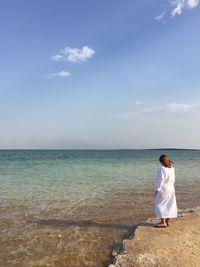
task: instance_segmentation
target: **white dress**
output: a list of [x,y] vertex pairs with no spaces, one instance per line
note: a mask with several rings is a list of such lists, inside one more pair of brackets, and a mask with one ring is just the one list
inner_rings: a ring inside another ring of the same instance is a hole
[[175,182],[175,171],[173,167],[169,168],[165,167],[161,165],[157,172],[157,175],[154,187],[154,190],[158,192],[157,193],[155,197],[155,209],[156,217],[159,218],[173,218],[177,217],[177,206],[176,201],[174,184]]

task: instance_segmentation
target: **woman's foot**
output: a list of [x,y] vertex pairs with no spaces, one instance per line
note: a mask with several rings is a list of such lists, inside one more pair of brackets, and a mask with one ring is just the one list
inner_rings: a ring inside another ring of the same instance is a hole
[[165,222],[159,222],[161,223],[157,223],[154,227],[159,228],[166,228],[167,226]]

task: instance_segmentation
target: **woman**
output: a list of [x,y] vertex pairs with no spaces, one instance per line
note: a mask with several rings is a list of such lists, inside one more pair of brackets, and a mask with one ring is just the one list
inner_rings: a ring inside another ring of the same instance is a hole
[[177,206],[176,201],[174,184],[175,182],[175,171],[172,165],[172,163],[166,155],[161,155],[159,159],[161,165],[158,170],[154,188],[155,190],[155,209],[156,217],[162,219],[159,223],[154,226],[156,227],[160,227],[162,228],[170,225],[170,219],[173,218],[177,217]]

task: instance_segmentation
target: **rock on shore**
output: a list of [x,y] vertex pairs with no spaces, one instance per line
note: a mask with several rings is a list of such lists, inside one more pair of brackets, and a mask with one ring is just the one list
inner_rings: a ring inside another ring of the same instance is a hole
[[158,221],[154,219],[150,219],[145,222],[140,223],[134,233],[132,239],[123,241],[123,251],[115,257],[115,263],[111,264],[110,267],[150,267],[154,266],[173,267],[200,267],[200,208],[186,210],[180,213],[179,217],[173,220],[168,228],[155,228],[154,225]]

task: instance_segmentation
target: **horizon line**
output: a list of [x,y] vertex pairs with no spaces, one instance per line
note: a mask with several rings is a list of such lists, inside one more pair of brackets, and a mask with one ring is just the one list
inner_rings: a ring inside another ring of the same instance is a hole
[[162,147],[160,148],[0,148],[0,152],[2,150],[84,150],[82,151],[86,150],[88,151],[95,150],[192,150],[196,151],[200,150],[200,148],[180,148],[166,147]]

